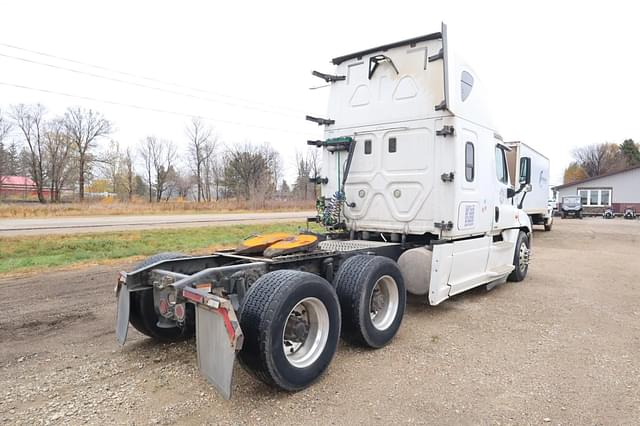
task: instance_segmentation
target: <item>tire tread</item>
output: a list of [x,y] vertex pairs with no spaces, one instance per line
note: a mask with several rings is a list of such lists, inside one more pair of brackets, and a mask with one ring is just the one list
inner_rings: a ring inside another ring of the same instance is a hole
[[[328,289],[332,290],[335,301],[335,307],[339,306],[338,299],[330,285],[320,277],[310,273],[293,270],[276,270],[264,275],[257,280],[248,290],[239,314],[241,327],[245,336],[243,347],[238,356],[240,364],[258,379],[267,384],[289,391],[299,390],[306,386],[294,386],[279,375],[277,369],[272,360],[268,355],[273,343],[270,336],[272,322],[279,313],[278,308],[282,306],[290,293],[298,286],[302,280],[321,280],[325,282]],[[338,309],[338,327],[340,327],[340,317]],[[335,353],[335,349],[331,356]]]
[[[340,267],[334,281],[340,302],[343,318],[343,337],[348,341],[357,345],[374,348],[379,348],[387,344],[397,332],[401,324],[405,308],[406,296],[401,274],[397,265],[394,261],[386,257],[370,255],[355,255],[346,260]],[[396,282],[400,296],[400,304],[398,311],[400,318],[396,325],[391,325],[395,329],[389,337],[385,338],[380,335],[378,331],[373,331],[373,335],[368,333],[367,326],[364,322],[369,318],[368,305],[362,306],[361,300],[363,293],[367,291],[367,287],[370,281],[368,275],[372,268],[390,268],[397,273]],[[367,312],[362,312],[362,309],[367,309]]]

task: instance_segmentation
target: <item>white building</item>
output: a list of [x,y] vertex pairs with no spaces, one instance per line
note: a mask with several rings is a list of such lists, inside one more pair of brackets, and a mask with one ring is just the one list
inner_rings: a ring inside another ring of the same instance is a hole
[[601,213],[605,208],[610,207],[617,213],[622,213],[626,207],[634,207],[636,211],[640,211],[640,165],[633,167],[595,177],[557,186],[553,188],[556,194],[556,198],[560,203],[563,196],[574,195],[580,195],[586,212],[591,213]]

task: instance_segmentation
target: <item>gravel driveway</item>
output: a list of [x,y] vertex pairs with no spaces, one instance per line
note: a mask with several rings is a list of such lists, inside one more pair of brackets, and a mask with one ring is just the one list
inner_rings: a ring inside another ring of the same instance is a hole
[[232,401],[225,401],[197,374],[194,341],[160,346],[131,329],[130,339],[123,349],[116,344],[113,329],[115,301],[113,291],[117,270],[128,265],[48,273],[19,279],[0,281],[3,297],[0,303],[0,423],[21,424],[57,423],[142,424],[152,423],[279,424],[361,424],[368,423],[495,424],[639,424],[640,416],[640,221],[589,219],[556,221],[550,233],[535,232],[533,258],[528,278],[520,284],[507,283],[489,292],[479,288],[431,308],[411,298],[400,332],[389,346],[377,351],[358,348],[342,343],[328,373],[310,389],[291,395],[268,388],[238,368]]

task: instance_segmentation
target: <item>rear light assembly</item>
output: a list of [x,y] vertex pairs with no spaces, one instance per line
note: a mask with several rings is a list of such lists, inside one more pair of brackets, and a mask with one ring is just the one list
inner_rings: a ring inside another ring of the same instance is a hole
[[169,305],[166,299],[162,298],[163,299],[160,299],[158,306],[159,311],[161,315],[166,316],[169,310]]
[[178,321],[182,322],[185,318],[186,311],[185,304],[176,304],[174,307],[174,316]]
[[184,287],[182,293],[183,297],[195,303],[204,303],[204,296],[196,291],[195,289],[192,289],[188,287]]

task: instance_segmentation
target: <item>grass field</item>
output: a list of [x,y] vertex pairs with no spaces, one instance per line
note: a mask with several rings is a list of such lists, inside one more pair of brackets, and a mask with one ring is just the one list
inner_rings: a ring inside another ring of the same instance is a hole
[[204,202],[199,203],[195,202],[177,201],[154,203],[149,203],[143,200],[137,200],[130,202],[121,202],[108,198],[103,200],[78,203],[43,204],[32,202],[0,202],[0,218],[19,218],[42,217],[75,216],[106,215],[172,214],[222,213],[233,212],[279,211],[292,211],[311,210],[315,208],[315,202],[311,200],[267,200],[259,204],[250,201],[234,200],[222,200],[208,203]]
[[45,272],[47,268],[96,263],[107,263],[111,260],[137,257],[142,258],[163,251],[183,252],[189,254],[204,254],[212,251],[236,246],[241,240],[250,235],[260,233],[282,231],[295,233],[304,226],[303,222],[294,224],[250,225],[140,231],[73,235],[53,235],[45,237],[20,237],[0,239],[0,274],[7,275],[24,273],[34,271]]

